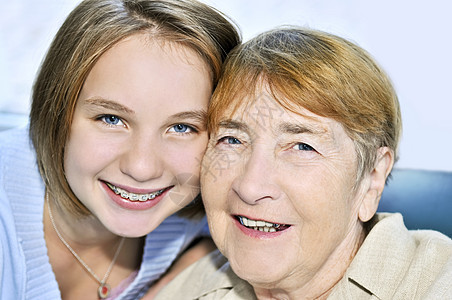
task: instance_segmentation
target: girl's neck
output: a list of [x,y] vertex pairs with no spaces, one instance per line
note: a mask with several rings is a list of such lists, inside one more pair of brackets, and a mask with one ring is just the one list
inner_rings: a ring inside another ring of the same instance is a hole
[[50,207],[55,225],[61,234],[70,245],[85,247],[93,247],[103,245],[114,244],[119,241],[120,237],[109,231],[95,216],[91,215],[82,217],[76,216],[62,207],[54,204],[50,199],[49,201],[45,201],[44,214],[44,220],[50,220],[48,205]]
[[[107,230],[95,217],[89,216],[81,219],[59,209],[50,203],[55,226],[70,246],[92,270],[98,277],[102,278],[112,261],[121,238]],[[62,294],[69,298],[80,298],[80,290],[86,291],[84,298],[88,299],[92,296],[97,297],[97,288],[99,284],[82,266],[59,238],[53,227],[46,201],[45,203],[43,219],[46,244],[50,263]],[[107,283],[113,288],[117,286],[133,272],[139,269],[144,245],[144,238],[126,238],[108,278]]]

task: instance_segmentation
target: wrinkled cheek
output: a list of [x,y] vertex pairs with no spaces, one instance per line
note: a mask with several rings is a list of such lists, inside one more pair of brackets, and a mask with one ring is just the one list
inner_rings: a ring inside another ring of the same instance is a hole
[[215,151],[211,149],[208,149],[205,154],[202,161],[201,176],[201,180],[202,184],[215,184],[224,186],[231,181],[231,176],[234,176],[236,169],[240,162],[240,157],[236,154],[228,152]]
[[227,210],[229,195],[231,184],[231,178],[225,174],[220,175],[216,172],[212,172],[209,168],[202,168],[201,175],[201,191],[202,199],[204,203],[207,215],[212,215],[212,218],[219,217],[214,215],[216,214],[224,217],[220,214],[225,214]]
[[212,237],[216,245],[220,251],[224,254],[228,254],[227,247],[231,246],[231,243],[228,242],[227,230],[228,228],[226,215],[223,214],[214,208],[210,206],[211,207],[206,207],[206,211],[207,217],[209,224],[209,229]]
[[216,155],[211,151],[206,151],[206,152],[202,160],[201,169],[201,180],[202,184],[207,183],[212,183],[217,181],[219,175],[217,162]]

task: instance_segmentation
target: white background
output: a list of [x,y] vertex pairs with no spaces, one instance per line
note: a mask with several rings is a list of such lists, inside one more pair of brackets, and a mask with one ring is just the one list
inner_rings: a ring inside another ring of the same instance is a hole
[[[376,1],[348,0],[203,0],[227,14],[240,26],[245,41],[261,31],[280,25],[295,24],[328,31],[350,39],[370,52],[391,77],[399,96],[404,126],[404,131],[401,143],[400,161],[396,165],[400,168],[442,170],[452,171],[451,151],[452,147],[452,94],[449,90],[452,84],[452,3],[448,0],[380,0]],[[28,111],[31,86],[38,67],[53,36],[65,17],[80,0],[0,0],[0,129],[26,122],[26,115]]]

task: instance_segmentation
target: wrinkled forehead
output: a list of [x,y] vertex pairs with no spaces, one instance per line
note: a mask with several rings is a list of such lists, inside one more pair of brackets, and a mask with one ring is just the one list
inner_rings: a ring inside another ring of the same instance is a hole
[[246,128],[253,131],[262,129],[265,131],[269,130],[275,134],[276,136],[283,133],[297,134],[302,133],[309,133],[334,139],[334,135],[339,131],[343,131],[342,125],[334,120],[329,118],[320,116],[300,106],[296,107],[292,102],[279,100],[266,90],[264,90],[259,93],[254,93],[241,98],[240,101],[232,101],[230,106],[224,109],[217,119],[214,128],[216,133],[222,127],[239,129]]
[[251,120],[255,120],[265,124],[265,120],[269,121],[281,118],[288,113],[288,110],[277,101],[266,91],[260,91],[260,92],[247,95],[233,101],[231,101],[231,105],[224,110],[220,117],[222,119],[228,118],[228,119]]
[[267,84],[255,84],[242,89],[229,90],[229,92],[214,96],[209,109],[208,117],[209,131],[214,132],[218,131],[219,124],[226,120],[239,120],[247,122],[254,122],[261,126],[269,126],[279,120],[297,119],[297,117],[302,117],[314,121],[319,121],[321,117],[309,111],[292,100],[288,99],[273,92],[269,88]]

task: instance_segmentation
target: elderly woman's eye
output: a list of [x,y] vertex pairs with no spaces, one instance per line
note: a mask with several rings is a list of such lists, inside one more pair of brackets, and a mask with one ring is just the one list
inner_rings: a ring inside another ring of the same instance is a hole
[[218,140],[218,143],[233,144],[242,144],[237,138],[230,136],[225,136],[227,137],[223,137]]
[[297,144],[292,148],[296,150],[309,151],[315,151],[315,149],[309,145],[304,143],[299,143]]

